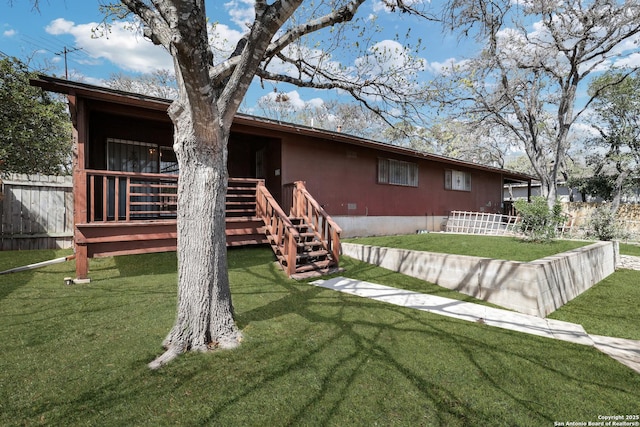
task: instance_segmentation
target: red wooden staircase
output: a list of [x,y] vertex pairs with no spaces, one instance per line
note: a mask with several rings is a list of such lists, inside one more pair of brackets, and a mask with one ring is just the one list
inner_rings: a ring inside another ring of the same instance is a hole
[[264,233],[284,271],[291,277],[296,278],[312,277],[331,273],[339,270],[340,235],[341,229],[307,191],[303,182],[296,182],[293,188],[293,205],[288,216],[281,208],[261,181],[257,186],[256,199],[257,214],[264,222]]
[[229,178],[226,200],[226,232],[227,246],[241,246],[255,244],[265,244],[269,242],[265,234],[265,224],[263,218],[257,214],[256,198],[257,188],[261,181],[253,179]]

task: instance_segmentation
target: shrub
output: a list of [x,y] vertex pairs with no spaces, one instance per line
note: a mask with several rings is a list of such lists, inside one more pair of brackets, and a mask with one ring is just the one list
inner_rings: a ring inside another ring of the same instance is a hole
[[549,208],[547,201],[544,197],[538,196],[532,198],[531,203],[524,200],[516,200],[515,207],[521,219],[519,227],[520,231],[524,234],[526,240],[537,242],[548,242],[556,237],[558,226],[563,220],[560,203],[556,201],[553,208]]
[[617,238],[621,238],[623,233],[621,229],[617,224],[615,213],[606,205],[601,205],[595,209],[590,218],[588,224],[587,235],[605,241],[613,240]]

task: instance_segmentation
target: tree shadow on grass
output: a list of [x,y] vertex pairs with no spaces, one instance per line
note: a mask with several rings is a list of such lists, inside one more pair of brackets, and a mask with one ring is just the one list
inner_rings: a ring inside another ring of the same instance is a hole
[[[530,369],[510,369],[499,365],[498,360],[509,360],[517,366],[529,366],[540,372],[542,376],[556,378],[553,387],[563,388],[558,382],[583,382],[583,386],[615,392],[627,393],[632,389],[619,387],[619,383],[607,383],[589,375],[588,370],[570,366],[574,361],[571,356],[559,363],[551,363],[545,352],[546,347],[574,346],[577,352],[596,351],[580,346],[555,342],[551,340],[449,319],[349,296],[332,295],[332,291],[321,290],[316,288],[300,289],[300,285],[285,282],[277,284],[287,289],[285,295],[264,305],[238,315],[238,322],[248,327],[255,322],[272,321],[291,315],[300,316],[310,324],[323,325],[337,332],[316,349],[319,353],[345,338],[356,345],[357,350],[341,359],[337,359],[325,378],[322,389],[301,408],[290,423],[295,424],[303,422],[309,411],[325,399],[323,392],[341,383],[340,398],[335,400],[332,407],[326,408],[321,424],[329,423],[339,410],[341,401],[348,398],[349,390],[363,370],[372,354],[391,371],[397,372],[428,402],[436,407],[440,423],[445,424],[452,419],[462,423],[501,419],[505,425],[514,423],[509,410],[493,412],[490,408],[481,409],[471,404],[453,387],[449,388],[430,380],[425,373],[410,367],[388,346],[381,344],[381,337],[391,331],[402,333],[413,332],[425,341],[425,351],[429,350],[429,341],[440,341],[460,352],[465,363],[473,368],[478,377],[498,394],[543,423],[562,419],[527,397],[526,385]],[[368,318],[352,318],[347,314],[350,310],[359,311],[364,310],[382,313],[392,313],[399,319],[390,323],[383,320],[387,315],[372,315]],[[301,369],[314,358],[314,354],[307,355],[288,366],[287,370]],[[348,378],[337,379],[337,372],[349,362],[356,363]],[[514,387],[504,382],[501,370],[510,370],[509,375],[519,380]],[[366,336],[357,331],[363,327],[378,331],[372,336]],[[331,306],[330,314],[322,314],[323,310],[318,308]],[[412,321],[418,326],[408,329],[403,325]],[[606,357],[599,355],[601,364],[609,363]],[[508,347],[500,343],[501,338],[511,342]],[[485,333],[494,339],[483,340]],[[285,374],[284,370],[273,375]],[[569,355],[574,349],[567,349]],[[211,421],[216,420],[213,413]]]
[[[117,268],[120,277],[132,277],[146,275],[153,275],[177,273],[177,252],[162,252],[156,253],[133,255],[114,256],[115,268]],[[241,265],[243,269],[263,265],[270,260],[276,260],[270,250],[265,250],[265,247],[236,248],[228,248],[228,258],[229,268],[232,269],[236,265]],[[92,266],[92,271],[100,267]]]
[[154,253],[134,255],[115,256],[114,258],[116,267],[119,272],[119,276],[124,277],[133,277],[147,275],[154,275],[175,273],[177,269],[177,261],[176,252],[164,252],[160,253]]
[[[155,356],[152,349],[141,348],[118,365],[116,374],[103,367],[90,370],[90,375],[101,379],[92,385],[81,387],[71,395],[28,403],[29,418],[35,422],[42,413],[48,423],[75,421],[90,424],[110,421],[123,425],[158,424],[209,425],[371,425],[376,422],[387,425],[547,425],[556,420],[587,418],[590,413],[622,413],[632,409],[619,402],[640,400],[640,379],[593,349],[447,318],[323,289],[290,280],[270,261],[257,265],[254,258],[267,255],[247,252],[245,262],[233,261],[230,273],[238,324],[243,328],[246,340],[238,350],[207,355],[185,355],[157,372],[149,372],[144,365]],[[96,364],[105,355],[95,354]]]
[[[51,250],[34,250],[32,251],[12,251],[0,252],[0,271],[4,271],[57,258],[61,256],[59,251]],[[36,273],[36,270],[28,270],[19,272],[0,275],[0,300],[4,299],[14,291],[30,282]]]

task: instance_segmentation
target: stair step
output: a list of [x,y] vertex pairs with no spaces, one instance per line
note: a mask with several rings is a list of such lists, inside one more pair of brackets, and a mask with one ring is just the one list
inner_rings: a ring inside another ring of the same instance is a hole
[[255,213],[255,209],[243,209],[237,208],[239,209],[226,209],[226,215],[230,215],[247,214]]
[[325,268],[328,268],[335,264],[332,260],[326,259],[328,260],[324,260],[310,263],[301,265],[296,267],[296,273],[302,273]]
[[263,225],[264,227],[264,223],[263,221],[260,217],[256,216],[250,216],[227,217],[224,219],[228,223],[234,223],[241,222],[239,223],[248,222],[259,223]]
[[238,200],[241,198],[235,198],[237,199],[227,200],[226,203],[227,206],[232,205],[251,205],[255,206],[257,204],[256,203],[255,199],[251,200]]
[[253,235],[247,235],[227,236],[227,246],[244,246],[249,245],[268,244],[268,241],[264,237],[264,235],[258,234]]
[[297,247],[300,249],[304,249],[309,250],[314,247],[322,246],[322,242],[316,239],[315,239],[311,241],[305,241],[297,242]]
[[227,193],[226,196],[228,198],[251,198],[255,200],[255,195],[254,193],[246,192],[239,192],[237,193]]
[[329,255],[329,252],[323,249],[320,250],[312,251],[302,253],[297,255],[297,259],[302,260],[300,261],[305,260],[311,258],[316,258],[325,257]]
[[295,273],[290,276],[293,280],[301,280],[310,278],[319,277],[344,271],[345,270],[334,265],[327,268],[322,268],[305,272]]

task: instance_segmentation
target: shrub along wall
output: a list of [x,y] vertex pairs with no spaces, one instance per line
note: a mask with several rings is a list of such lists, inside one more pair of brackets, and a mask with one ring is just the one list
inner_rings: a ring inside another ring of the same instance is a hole
[[[640,239],[640,204],[621,204],[617,212],[616,216],[625,232],[629,233],[631,238],[634,240]],[[592,214],[596,208],[602,205],[602,203],[566,202],[562,203],[563,212],[569,214],[573,219],[573,230],[577,231],[586,227]]]

